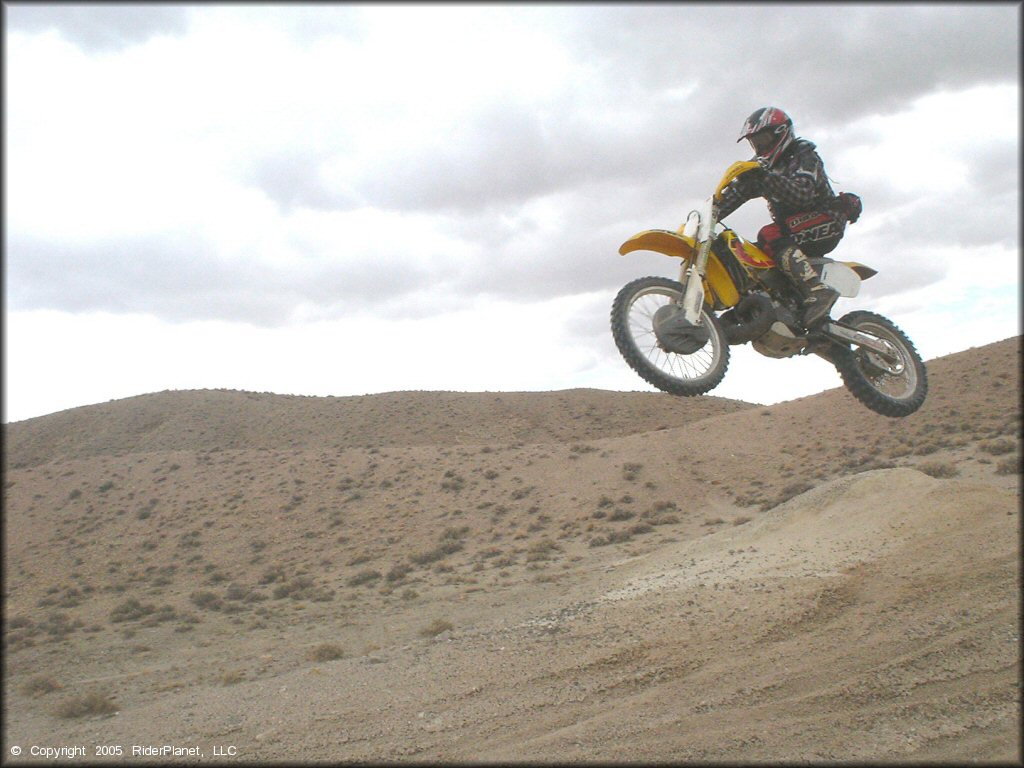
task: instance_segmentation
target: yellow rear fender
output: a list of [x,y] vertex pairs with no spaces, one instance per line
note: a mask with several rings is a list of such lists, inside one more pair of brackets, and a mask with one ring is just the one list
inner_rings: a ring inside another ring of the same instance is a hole
[[694,245],[694,238],[679,233],[665,230],[648,230],[639,233],[630,238],[620,246],[619,253],[623,255],[640,250],[647,250],[678,258],[689,258],[693,251]]
[[863,280],[865,280],[877,274],[877,271],[865,265],[855,262],[846,261],[841,263],[850,268]]

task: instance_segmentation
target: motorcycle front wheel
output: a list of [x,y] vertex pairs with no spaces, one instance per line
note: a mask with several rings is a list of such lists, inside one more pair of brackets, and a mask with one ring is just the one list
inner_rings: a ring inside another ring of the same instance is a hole
[[910,339],[893,323],[885,317],[866,311],[856,311],[843,316],[837,323],[872,335],[888,344],[894,354],[888,359],[873,351],[863,348],[842,348],[833,352],[831,357],[847,389],[862,403],[876,413],[891,417],[904,417],[918,410],[926,398],[928,385],[925,366]]
[[716,316],[705,311],[701,312],[700,323],[709,333],[709,340],[692,354],[681,354],[669,351],[661,345],[654,332],[654,316],[658,309],[670,303],[679,302],[684,288],[679,282],[659,277],[643,277],[628,283],[617,294],[611,310],[611,329],[616,345],[626,362],[640,377],[660,390],[674,395],[691,396],[704,394],[718,385],[724,377],[729,361],[729,345]]

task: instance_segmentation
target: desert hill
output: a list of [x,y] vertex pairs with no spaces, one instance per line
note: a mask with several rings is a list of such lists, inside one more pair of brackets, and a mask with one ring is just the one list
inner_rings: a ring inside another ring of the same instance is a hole
[[595,390],[525,393],[399,392],[351,397],[306,397],[220,390],[169,391],[72,409],[18,423],[5,435],[7,447],[20,467],[61,459],[176,450],[341,449],[396,445],[451,445],[467,443],[553,443],[612,437],[675,426],[755,406],[738,401],[709,397],[689,402],[687,408],[666,408],[660,394],[607,392]]
[[244,761],[647,760],[1019,760],[1019,618],[1020,340],[1016,338],[927,362],[931,394],[919,413],[897,421],[870,413],[842,389],[766,408],[723,399],[582,390],[548,393],[392,393],[350,398],[302,398],[228,391],[166,392],[67,411],[5,426],[5,756],[13,744],[199,744],[209,763],[215,746],[233,746]]

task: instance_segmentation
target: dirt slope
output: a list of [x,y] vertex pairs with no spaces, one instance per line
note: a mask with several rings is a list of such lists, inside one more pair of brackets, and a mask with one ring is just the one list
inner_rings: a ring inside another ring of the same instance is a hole
[[5,425],[5,756],[32,745],[103,744],[199,746],[206,761],[540,761],[1019,760],[1019,535],[1020,423],[1019,338],[929,361],[931,393],[920,413],[898,421],[871,414],[841,389],[768,408],[719,399],[585,390],[551,393],[394,393],[356,398],[299,398],[221,391],[159,393]]

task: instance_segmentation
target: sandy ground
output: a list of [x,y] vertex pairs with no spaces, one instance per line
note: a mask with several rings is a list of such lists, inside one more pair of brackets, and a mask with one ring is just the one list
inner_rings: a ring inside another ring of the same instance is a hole
[[[394,393],[356,398],[303,398],[221,391],[158,393],[5,425],[4,758],[9,763],[46,762],[81,747],[90,762],[700,762],[721,761],[1020,762],[1020,423],[1019,338],[927,362],[932,391],[920,412],[900,421],[876,416],[840,389],[767,408],[723,399],[582,390],[552,393]],[[181,754],[137,754],[167,747]]]

